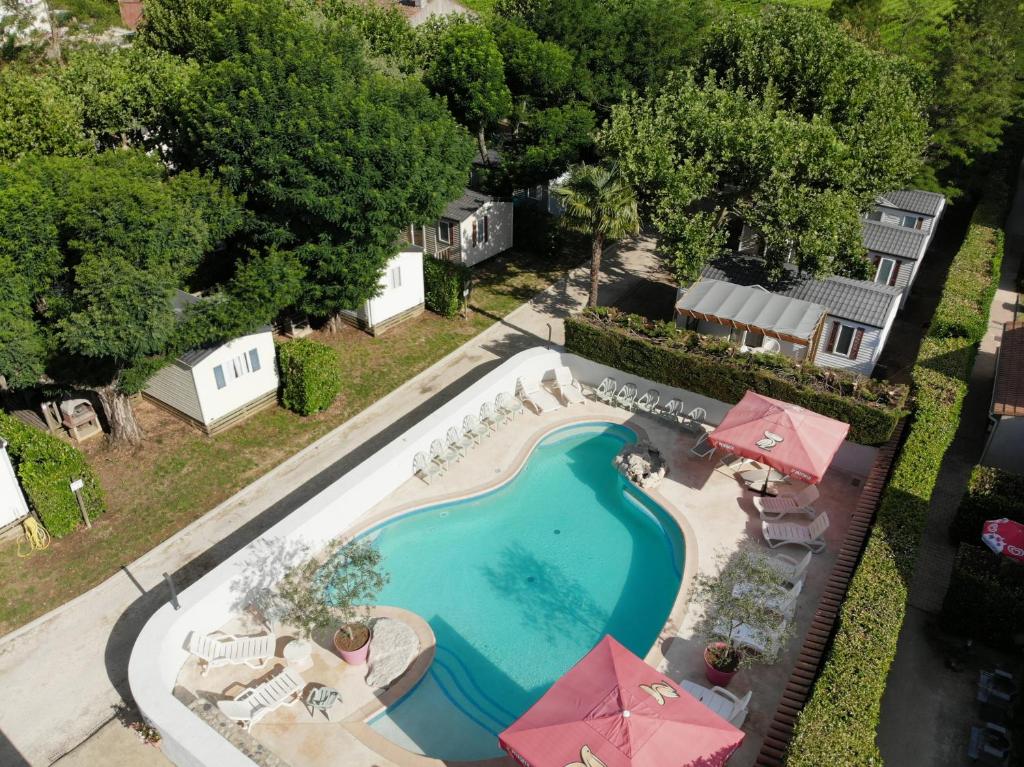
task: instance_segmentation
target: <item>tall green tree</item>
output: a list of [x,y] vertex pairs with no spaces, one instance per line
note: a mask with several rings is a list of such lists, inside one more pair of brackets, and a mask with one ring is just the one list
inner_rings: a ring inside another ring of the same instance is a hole
[[486,162],[488,158],[486,133],[501,119],[508,116],[512,108],[511,92],[506,84],[503,61],[492,34],[482,23],[455,24],[446,29],[436,45],[436,49],[425,64],[424,81],[433,92],[446,98],[451,112],[462,124],[472,129],[476,135],[481,159]]
[[0,161],[14,159],[33,152],[42,154],[75,155],[91,151],[91,146],[84,136],[83,123],[84,106],[78,97],[65,91],[55,79],[43,73],[14,66],[0,68]]
[[636,198],[632,188],[616,166],[596,166],[583,164],[573,167],[566,183],[555,190],[564,208],[562,223],[567,229],[591,236],[591,267],[588,306],[597,306],[602,255],[607,241],[639,233],[639,218]]

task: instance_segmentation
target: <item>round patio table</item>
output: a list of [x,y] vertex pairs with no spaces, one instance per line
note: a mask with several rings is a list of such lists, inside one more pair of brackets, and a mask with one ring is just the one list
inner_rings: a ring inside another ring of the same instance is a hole
[[310,691],[306,698],[305,703],[312,718],[317,710],[321,711],[329,722],[330,721],[329,710],[340,698],[340,694],[338,690],[333,688],[324,686],[325,687],[318,687]]

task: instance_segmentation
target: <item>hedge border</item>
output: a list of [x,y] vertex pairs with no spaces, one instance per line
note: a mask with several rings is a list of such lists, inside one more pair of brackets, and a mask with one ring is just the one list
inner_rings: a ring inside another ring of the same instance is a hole
[[304,337],[277,344],[277,357],[280,381],[279,396],[282,407],[303,416],[308,416],[329,408],[340,392],[342,387],[337,355],[330,346]]
[[[908,590],[930,504],[945,453],[955,436],[978,344],[987,327],[987,322],[964,325],[966,336],[953,334],[948,323],[932,327],[923,341],[912,375],[917,404],[909,434],[900,454],[842,608],[828,656],[817,677],[812,694],[799,715],[785,761],[787,767],[819,767],[826,764],[883,764],[876,740],[882,699],[907,609]],[[1008,188],[996,188],[996,196],[975,210],[965,243],[954,259],[954,265],[964,258],[977,266],[976,241],[970,234],[978,227],[990,227],[993,211],[1007,208]],[[988,238],[991,286],[981,292],[986,295],[998,285],[1002,238]],[[951,316],[964,293],[955,284],[941,296],[935,317]],[[765,758],[758,765],[779,765],[780,760]],[[952,275],[964,275],[963,269],[951,270]]]

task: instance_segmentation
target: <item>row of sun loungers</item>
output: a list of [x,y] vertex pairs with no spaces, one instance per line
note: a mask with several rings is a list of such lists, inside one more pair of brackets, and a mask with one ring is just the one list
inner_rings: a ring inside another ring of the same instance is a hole
[[202,634],[192,631],[186,641],[186,650],[201,661],[203,677],[212,668],[228,665],[244,665],[258,669],[263,667],[274,657],[277,639],[272,633],[255,636],[238,636],[230,634],[220,634],[216,635]]

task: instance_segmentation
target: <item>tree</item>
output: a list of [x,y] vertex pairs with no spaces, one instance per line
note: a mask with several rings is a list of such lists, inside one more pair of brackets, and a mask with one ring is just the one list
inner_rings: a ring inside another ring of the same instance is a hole
[[662,234],[662,242],[682,282],[696,280],[707,260],[724,246],[726,228],[738,218],[752,225],[760,234],[767,271],[778,275],[787,261],[816,276],[838,273],[862,278],[868,269],[857,216],[877,196],[906,182],[919,167],[927,129],[911,78],[898,63],[849,38],[839,27],[814,13],[772,8],[756,19],[736,19],[713,31],[694,71],[672,75],[664,86],[645,96],[635,96],[613,110],[612,120],[599,139],[604,150],[619,159],[625,176],[641,192],[643,210]]
[[505,138],[502,148],[503,167],[502,171],[507,189],[523,188],[547,182],[560,175],[570,166],[588,158],[592,153],[596,120],[593,110],[586,103],[570,102],[563,106],[527,111],[513,133]]
[[877,40],[884,16],[883,11],[883,0],[834,0],[828,11],[829,17],[835,21],[847,23],[856,35],[867,41]]
[[455,24],[446,30],[437,44],[437,50],[427,62],[423,80],[433,92],[446,97],[450,111],[462,124],[473,129],[477,137],[480,156],[485,163],[488,159],[486,131],[500,119],[507,116],[512,109],[511,94],[506,84],[502,58],[492,34],[483,24]]
[[636,199],[633,190],[615,165],[609,167],[580,165],[573,168],[567,183],[555,190],[565,210],[562,219],[563,224],[571,230],[590,235],[592,242],[591,274],[588,306],[596,306],[603,250],[607,239],[617,239],[638,233],[639,223]]
[[556,106],[575,90],[572,54],[554,42],[541,40],[535,32],[510,20],[498,17],[491,21],[490,27],[503,61],[506,82],[513,98],[534,107]]
[[83,105],[78,98],[64,91],[54,79],[33,71],[11,66],[0,69],[0,161],[18,158],[30,152],[59,155],[78,155],[90,151],[91,147],[83,132]]
[[[107,416],[113,442],[137,443],[142,437],[127,397],[126,373],[151,358],[161,358],[176,351],[179,324],[171,305],[172,294],[242,221],[237,202],[214,182],[187,173],[172,178],[156,159],[135,151],[118,151],[80,158],[32,157],[0,169],[0,209],[6,215],[7,235],[0,239],[0,264],[13,265],[12,302],[0,301],[5,322],[16,320],[26,331],[26,357],[12,360],[0,354],[0,373],[20,386],[30,386],[39,370],[60,386],[94,388]],[[196,192],[203,182],[210,187],[204,196]],[[28,334],[25,322],[32,322],[33,332]]]

